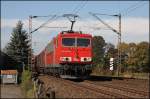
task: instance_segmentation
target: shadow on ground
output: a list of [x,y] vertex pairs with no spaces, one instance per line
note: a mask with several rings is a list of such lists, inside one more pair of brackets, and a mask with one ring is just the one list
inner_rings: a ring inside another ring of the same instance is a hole
[[76,82],[81,82],[85,80],[94,81],[112,81],[113,79],[118,80],[122,80],[126,79],[122,77],[118,77],[104,76],[98,76],[92,75],[85,78],[81,79],[66,79],[69,80]]
[[124,78],[122,77],[118,77],[104,76],[96,76],[92,75],[90,76],[85,80],[96,81],[112,81],[113,79],[118,80],[124,80]]

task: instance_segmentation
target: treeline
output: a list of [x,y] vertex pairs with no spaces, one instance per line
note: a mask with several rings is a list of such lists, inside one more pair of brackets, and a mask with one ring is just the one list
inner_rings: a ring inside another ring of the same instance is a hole
[[[120,72],[148,72],[150,71],[149,64],[149,42],[143,41],[144,42],[136,43],[122,43],[118,46],[121,50],[121,61]],[[114,71],[118,70],[117,69],[118,63],[118,48],[114,48],[116,47],[114,45],[110,43],[106,43],[102,36],[96,36],[94,37],[93,38],[93,56],[94,56],[93,60],[94,66],[99,67],[101,70],[108,71],[110,67],[110,58],[114,58],[114,64],[113,62]]]

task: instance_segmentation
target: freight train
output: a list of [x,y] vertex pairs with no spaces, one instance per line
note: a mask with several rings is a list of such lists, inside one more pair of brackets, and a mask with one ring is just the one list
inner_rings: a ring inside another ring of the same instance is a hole
[[35,57],[35,62],[34,66],[35,70],[39,73],[43,73],[50,74],[58,75],[63,78],[80,78],[89,76],[89,75],[92,71],[92,35],[88,34],[84,34],[80,32],[67,31],[63,31],[60,33],[55,37],[52,40],[45,48],[40,54]]

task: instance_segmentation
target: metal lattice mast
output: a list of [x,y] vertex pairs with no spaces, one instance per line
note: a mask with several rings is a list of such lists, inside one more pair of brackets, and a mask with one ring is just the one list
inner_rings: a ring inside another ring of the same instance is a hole
[[[30,43],[29,41],[30,48],[28,52],[28,65],[31,71],[32,69],[32,61],[33,55],[32,42],[32,33],[38,30],[43,27],[50,21],[56,17],[56,15],[40,16],[34,16],[30,15],[29,18],[29,39]],[[32,32],[32,20],[33,18],[42,17],[51,17],[49,16],[53,16],[44,23],[34,30]]]
[[119,18],[119,31],[116,30],[109,25],[97,16],[96,17],[97,12],[96,14],[89,12],[89,14],[91,14],[93,16],[106,26],[110,29],[117,34],[118,34],[118,60],[117,73],[119,77],[119,73],[121,69],[121,46],[120,48],[121,42],[121,14],[115,15],[101,14],[98,15],[106,15],[111,16],[115,16]]
[[119,71],[121,71],[121,45],[120,47],[121,43],[121,14],[118,15],[119,19],[119,29],[118,42],[118,57],[119,55],[118,59],[119,57],[118,62],[118,77],[119,75]]
[[28,54],[28,65],[30,68],[31,70],[32,66],[32,33],[31,35],[32,27],[32,16],[29,16],[29,39],[30,43],[29,41],[30,48],[28,52],[29,56]]

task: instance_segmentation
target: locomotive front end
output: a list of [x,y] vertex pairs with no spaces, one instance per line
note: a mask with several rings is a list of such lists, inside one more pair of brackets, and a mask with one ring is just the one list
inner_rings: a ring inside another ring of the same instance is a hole
[[88,34],[74,33],[68,33],[64,34],[61,34],[59,41],[60,39],[60,46],[59,55],[57,56],[59,60],[59,62],[62,66],[63,68],[64,66],[63,70],[67,71],[73,75],[78,76],[85,75],[89,75],[91,73],[92,69],[92,36]]
[[72,63],[77,64],[75,63],[82,64],[91,64],[92,60],[92,50],[91,43],[92,37],[90,35],[86,35],[81,34],[77,35],[66,35],[61,38],[61,44],[60,57],[60,61],[63,65],[63,63],[69,64],[70,63],[74,64]]

